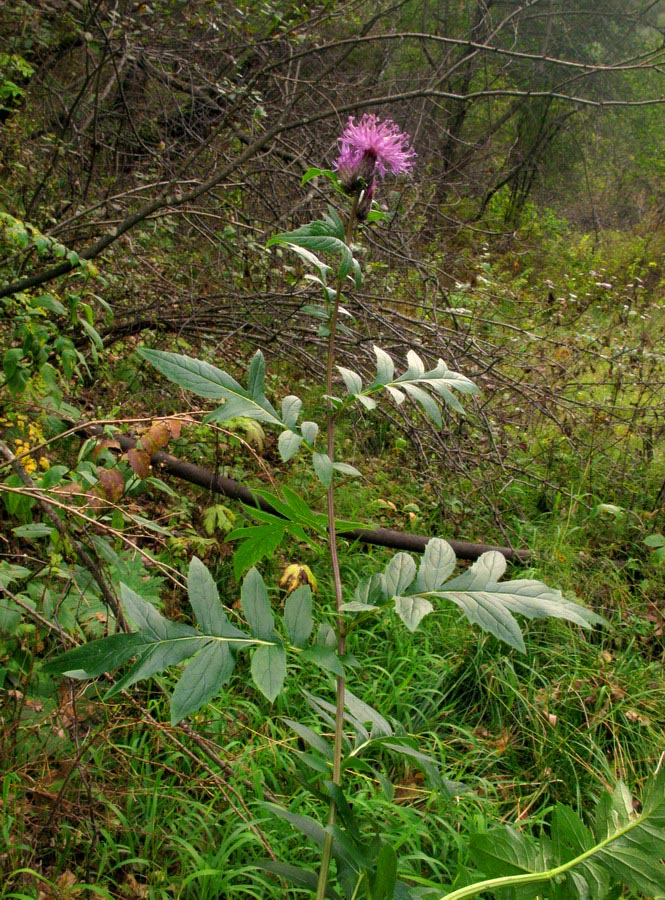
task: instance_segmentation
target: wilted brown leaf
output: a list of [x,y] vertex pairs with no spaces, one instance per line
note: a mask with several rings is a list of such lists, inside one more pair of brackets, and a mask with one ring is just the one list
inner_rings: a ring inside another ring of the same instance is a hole
[[165,422],[155,421],[151,426],[147,433],[141,438],[142,442],[147,437],[152,441],[156,449],[160,449],[167,445],[171,436],[170,430]]
[[132,448],[127,451],[127,459],[131,467],[137,476],[141,478],[147,478],[151,473],[150,455],[144,450]]
[[112,503],[116,503],[121,499],[124,492],[125,486],[124,478],[118,469],[100,469],[98,473],[99,483],[105,497]]

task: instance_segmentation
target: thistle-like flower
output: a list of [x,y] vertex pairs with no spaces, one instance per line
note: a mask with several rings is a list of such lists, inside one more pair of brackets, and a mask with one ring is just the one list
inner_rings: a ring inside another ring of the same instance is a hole
[[410,138],[408,134],[400,131],[397,125],[390,119],[380,121],[374,114],[364,114],[357,125],[354,117],[349,117],[347,125],[339,141],[340,154],[334,165],[339,174],[341,184],[347,193],[352,194],[363,189],[368,190],[372,187],[376,174],[382,177],[389,173],[398,175],[409,171],[415,163],[416,153],[410,145]]

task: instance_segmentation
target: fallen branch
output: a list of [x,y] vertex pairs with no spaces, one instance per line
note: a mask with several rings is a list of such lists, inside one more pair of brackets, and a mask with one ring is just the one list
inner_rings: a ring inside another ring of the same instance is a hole
[[[275,515],[280,515],[267,501],[251,492],[246,486],[232,479],[222,476],[202,467],[177,458],[161,450],[151,455],[151,464],[153,468],[182,479],[189,483],[239,501],[250,507],[256,507]],[[412,534],[384,528],[358,529],[344,532],[339,535],[351,541],[422,553],[431,536]],[[486,551],[498,551],[511,562],[526,563],[530,557],[529,551],[497,546],[446,539],[459,559],[474,560]],[[136,446],[136,439],[124,434],[114,434],[114,439],[124,452]],[[95,438],[101,434],[100,426],[86,426],[82,429]]]

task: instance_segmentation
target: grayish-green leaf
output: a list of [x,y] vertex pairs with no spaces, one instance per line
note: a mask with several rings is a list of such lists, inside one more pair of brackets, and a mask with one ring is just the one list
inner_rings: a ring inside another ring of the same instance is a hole
[[350,394],[359,394],[362,390],[363,384],[361,376],[357,373],[347,368],[341,366],[337,366],[337,369],[341,375],[347,389]]
[[403,594],[408,587],[412,584],[416,575],[416,565],[412,557],[405,553],[399,553],[394,555],[388,564],[382,576],[382,583],[386,598],[389,599],[395,596]]
[[386,352],[376,345],[373,347],[377,362],[377,373],[376,378],[377,382],[385,385],[392,381],[394,377],[394,373],[395,369],[393,360]]
[[281,409],[282,418],[285,425],[290,429],[295,426],[299,417],[302,406],[302,400],[294,395],[288,395],[282,400]]
[[319,430],[319,426],[315,422],[309,421],[304,421],[301,425],[301,432],[304,439],[308,445],[313,446],[315,440]]
[[276,643],[257,647],[252,655],[251,672],[254,683],[264,696],[272,703],[281,691],[286,677],[287,670],[285,649]]
[[415,632],[423,618],[434,610],[431,602],[423,597],[416,596],[408,597],[396,596],[394,599],[396,612],[410,632]]
[[265,582],[256,568],[252,568],[244,578],[241,588],[241,605],[248,622],[252,635],[261,640],[272,641],[275,635],[274,626],[274,619]]
[[326,488],[331,485],[334,471],[332,462],[327,454],[315,452],[312,455],[312,460],[315,473],[322,484]]
[[95,641],[90,642],[59,655],[42,666],[42,671],[47,674],[64,675],[68,677],[80,679],[93,678],[105,673],[113,671],[137,653],[144,645],[144,640],[140,632],[129,633],[120,633]]
[[351,465],[347,463],[341,462],[333,462],[333,470],[342,474],[352,477],[361,477],[361,473],[358,469]]
[[456,564],[456,556],[449,543],[439,538],[433,538],[428,541],[423,554],[414,588],[417,592],[433,591],[440,587],[453,571]]
[[297,647],[304,647],[312,632],[314,625],[312,614],[312,593],[309,583],[299,587],[287,596],[285,603],[284,621],[291,643]]
[[278,440],[278,447],[281,459],[286,462],[293,458],[298,452],[302,443],[303,439],[302,435],[289,430],[285,430],[280,433]]
[[296,721],[284,717],[283,721],[311,747],[319,752],[328,760],[332,760],[333,756],[333,748],[328,740],[308,727]]
[[299,659],[312,662],[324,670],[340,677],[345,677],[345,671],[341,662],[334,648],[319,644],[317,644],[302,651]]
[[442,421],[441,412],[437,403],[427,392],[417,385],[408,383],[403,385],[405,391],[410,398],[418,403],[429,417],[439,429],[442,425]]
[[242,388],[236,380],[213,365],[187,356],[164,351],[140,348],[138,352],[162,374],[183,388],[191,391],[199,396],[216,400],[223,399],[237,392],[242,392]]
[[188,574],[188,595],[197,623],[204,634],[219,636],[231,636],[232,631],[237,632],[236,636],[240,637],[243,633],[231,626],[220,601],[217,587],[210,572],[200,559],[193,557],[190,563]]
[[219,692],[232,675],[235,663],[235,658],[228,644],[220,641],[211,641],[204,646],[184,670],[172,694],[170,706],[171,723],[176,724],[183,719],[194,714]]

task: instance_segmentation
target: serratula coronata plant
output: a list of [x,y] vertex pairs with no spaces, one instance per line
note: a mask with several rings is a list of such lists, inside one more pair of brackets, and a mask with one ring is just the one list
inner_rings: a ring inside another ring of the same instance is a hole
[[[266,868],[315,897],[379,900],[442,896],[441,890],[411,886],[401,876],[396,850],[364,816],[358,816],[348,786],[356,769],[385,780],[374,750],[405,755],[441,790],[462,791],[462,787],[446,781],[434,760],[421,753],[415,742],[362,699],[362,680],[354,675],[362,661],[347,656],[347,637],[378,617],[392,627],[414,631],[444,604],[453,604],[473,623],[515,650],[526,651],[516,614],[528,618],[560,617],[587,629],[601,621],[597,615],[536,580],[501,581],[507,564],[500,553],[485,553],[467,570],[457,575],[455,555],[447,541],[432,536],[420,560],[398,552],[383,570],[358,581],[352,589],[342,582],[336,535],[352,523],[338,521],[334,505],[339,480],[358,477],[359,471],[339,456],[338,422],[355,406],[371,414],[379,404],[413,402],[438,425],[443,405],[463,416],[462,397],[478,393],[474,383],[439,360],[426,362],[411,350],[401,368],[381,346],[373,346],[373,377],[369,380],[335,360],[340,314],[346,311],[346,294],[360,287],[363,272],[353,250],[366,222],[379,223],[383,215],[373,206],[382,178],[411,175],[417,158],[409,137],[392,120],[365,113],[358,121],[351,116],[339,140],[339,154],[331,169],[310,169],[303,179],[328,178],[341,210],[332,205],[320,219],[269,240],[269,247],[299,256],[320,299],[310,307],[326,340],[325,415],[321,423],[308,416],[299,396],[268,397],[263,354],[255,353],[243,383],[209,362],[173,353],[144,349],[141,355],[180,388],[218,404],[206,419],[211,424],[245,416],[277,431],[279,452],[285,465],[298,456],[305,457],[325,490],[326,510],[313,510],[302,496],[285,486],[278,492],[257,491],[274,511],[249,510],[258,523],[232,531],[228,538],[239,541],[233,563],[240,583],[240,617],[231,612],[236,597],[220,599],[213,575],[196,557],[189,566],[188,589],[194,624],[169,621],[136,592],[123,585],[122,606],[135,631],[116,634],[66,653],[50,664],[50,670],[78,678],[93,678],[122,666],[124,671],[106,695],[111,696],[171,667],[180,667],[170,706],[173,724],[192,716],[226,687],[232,693],[236,659],[249,653],[252,682],[270,704],[283,691],[287,675],[296,679],[320,728],[286,719],[304,748],[297,757],[310,774],[308,784],[314,796],[327,805],[321,821],[279,806],[268,807],[321,848],[318,872],[285,861],[266,863]],[[294,539],[324,548],[318,568],[293,565],[280,584],[287,593],[280,613],[270,601],[280,585],[267,583],[256,566],[282,543]],[[329,695],[308,692],[310,667],[323,671],[329,682]],[[479,889],[493,890],[487,879]],[[318,580],[317,603],[311,599]]]

